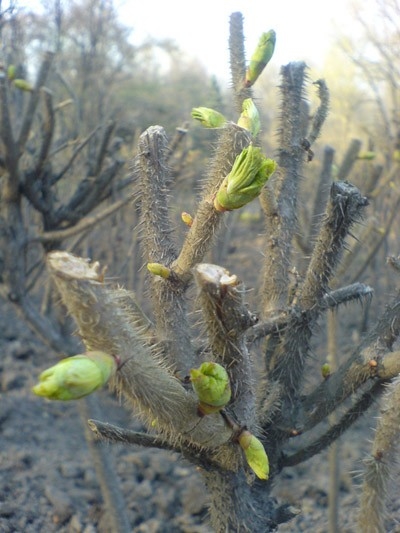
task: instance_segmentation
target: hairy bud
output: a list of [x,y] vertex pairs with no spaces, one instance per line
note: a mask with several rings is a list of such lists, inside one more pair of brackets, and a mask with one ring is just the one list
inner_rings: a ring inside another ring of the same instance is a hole
[[220,410],[230,401],[231,393],[229,377],[224,367],[214,362],[204,362],[199,368],[190,370],[190,378],[193,388],[199,399],[199,411],[204,415],[213,413]]
[[259,479],[267,480],[269,475],[269,461],[263,445],[260,440],[248,431],[244,429],[238,437],[238,442],[244,452],[248,464]]
[[182,221],[189,227],[191,227],[193,223],[193,218],[190,214],[186,212],[182,212],[181,217]]
[[23,91],[25,91],[29,92],[33,90],[33,88],[30,83],[23,79],[20,79],[18,78],[13,80],[13,83],[15,87]]
[[90,394],[100,387],[105,385],[117,368],[117,364],[116,359],[112,356],[103,352],[93,351],[63,359],[57,364],[41,373],[39,377],[39,383],[33,387],[32,391],[39,396],[45,397],[51,400],[75,400],[81,398]]
[[153,274],[161,277],[165,279],[169,278],[171,274],[171,270],[167,267],[161,264],[157,263],[148,263],[147,265],[147,269]]
[[266,33],[263,33],[260,38],[256,49],[251,57],[245,78],[245,86],[250,87],[254,84],[272,57],[274,52],[276,39],[276,34],[274,30],[271,30]]

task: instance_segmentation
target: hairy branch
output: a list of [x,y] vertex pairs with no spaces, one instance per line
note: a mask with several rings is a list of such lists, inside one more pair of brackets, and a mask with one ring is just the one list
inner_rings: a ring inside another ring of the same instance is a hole
[[[159,263],[169,268],[176,258],[177,254],[174,244],[171,240],[172,227],[169,218],[166,185],[169,175],[166,164],[168,149],[165,131],[160,126],[153,126],[141,135],[139,143],[139,152],[135,169],[140,188],[140,200],[141,220],[145,261],[149,263]],[[191,345],[190,330],[187,318],[187,306],[184,294],[185,286],[180,280],[171,275],[168,279],[152,275],[150,282],[150,295],[153,305],[153,310],[156,320],[156,327],[158,339],[163,342],[167,348],[168,360],[170,365],[174,365],[176,370],[186,376],[193,365],[194,357],[194,350]]]
[[240,425],[252,428],[255,418],[254,378],[253,370],[245,340],[245,331],[255,323],[256,319],[245,306],[237,277],[226,270],[215,265],[201,264],[195,268],[195,279],[199,289],[199,301],[208,335],[210,348],[215,360],[224,366],[229,373],[232,390],[232,399],[229,406]]

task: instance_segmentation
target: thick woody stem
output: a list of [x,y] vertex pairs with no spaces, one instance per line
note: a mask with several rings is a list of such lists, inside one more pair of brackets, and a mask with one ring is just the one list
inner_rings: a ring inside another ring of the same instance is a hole
[[245,331],[256,322],[256,318],[248,310],[243,301],[243,295],[237,277],[221,267],[209,264],[200,264],[195,269],[195,279],[199,289],[199,300],[208,334],[210,347],[215,361],[223,365],[227,370],[230,377],[232,392],[232,399],[228,407],[234,415],[238,423],[250,427],[254,424],[255,408],[253,370],[245,340]]
[[[139,193],[141,212],[141,222],[143,230],[143,241],[145,261],[149,263],[159,263],[169,268],[177,255],[174,244],[171,240],[172,226],[169,218],[166,185],[169,178],[169,174],[166,163],[168,152],[167,138],[164,129],[159,126],[152,126],[141,135],[139,142],[139,154],[136,167],[139,181]],[[172,275],[167,279],[153,275],[150,280],[150,294],[158,339],[164,343],[169,364],[175,366],[176,371],[181,372],[183,376],[188,374],[189,370],[193,365],[194,357],[194,351],[191,344],[189,324],[188,326],[184,283]]]
[[[302,143],[306,130],[306,126],[301,110],[303,106],[303,90],[305,75],[305,63],[291,63],[281,69],[282,82],[281,89],[282,97],[279,138],[279,152],[278,162],[279,168],[274,181],[277,210],[265,209],[266,223],[266,242],[263,284],[263,313],[266,317],[274,310],[284,309],[286,305],[289,282],[289,272],[291,264],[292,241],[297,225],[297,198],[304,156],[304,148]],[[264,201],[263,208],[269,205]]]

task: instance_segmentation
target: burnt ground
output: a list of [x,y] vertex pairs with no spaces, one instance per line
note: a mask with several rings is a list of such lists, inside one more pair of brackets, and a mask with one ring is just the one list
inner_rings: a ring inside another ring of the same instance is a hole
[[[55,357],[15,316],[11,310],[0,304],[1,329],[0,342],[0,533],[110,533],[101,493],[85,438],[84,425],[79,414],[78,402],[50,402],[33,395],[30,391],[41,371],[55,362]],[[133,532],[152,533],[207,533],[207,496],[199,474],[194,468],[179,457],[169,452],[144,449],[138,447],[106,444],[106,450],[111,457],[119,478]],[[328,496],[329,476],[328,451],[294,468],[284,470],[277,480],[275,494],[281,500],[288,501],[302,508],[302,513],[294,520],[278,531],[328,533]],[[368,452],[378,409],[375,407],[339,440],[340,488],[339,499],[340,533],[354,533],[361,478],[362,460]],[[108,390],[95,393],[100,403],[103,421],[138,430],[142,427]],[[400,518],[399,471],[394,465],[394,476],[398,480],[390,494],[387,533],[400,533]]]

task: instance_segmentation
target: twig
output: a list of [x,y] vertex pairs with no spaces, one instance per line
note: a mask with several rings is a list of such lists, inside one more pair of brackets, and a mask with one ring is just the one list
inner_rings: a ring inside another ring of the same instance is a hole
[[321,305],[323,309],[326,308],[335,308],[342,304],[355,300],[360,300],[364,298],[371,298],[374,292],[372,288],[368,286],[361,283],[354,283],[354,284],[332,291],[324,295]]
[[323,295],[327,292],[328,283],[333,274],[342,254],[346,239],[353,224],[361,218],[363,208],[368,204],[367,199],[361,195],[357,188],[345,182],[335,182],[332,186],[330,200],[327,210],[326,219],[321,228],[307,272],[299,299],[299,305],[304,310],[309,310],[319,305]]
[[130,195],[117,201],[96,214],[91,216],[86,217],[72,227],[66,229],[42,232],[37,234],[30,242],[38,241],[43,243],[50,242],[62,241],[68,238],[88,230],[116,212],[133,199]]
[[291,455],[284,456],[282,460],[281,466],[284,467],[294,466],[307,460],[316,455],[329,446],[339,438],[358,418],[364,414],[367,410],[382,393],[385,389],[385,385],[388,381],[379,381],[371,386],[369,390],[365,392],[341,418],[338,423],[333,426],[313,443]]
[[230,22],[229,42],[230,58],[230,69],[232,81],[232,85],[234,92],[234,99],[236,111],[240,114],[242,110],[242,103],[244,99],[252,97],[252,88],[246,88],[244,84],[246,68],[246,63],[244,45],[243,22],[243,15],[239,12],[231,13]]
[[98,439],[103,439],[109,442],[116,443],[120,443],[138,445],[146,447],[150,447],[174,451],[174,448],[164,439],[155,435],[151,435],[146,433],[130,430],[96,420],[89,419],[88,422],[89,427]]
[[54,53],[47,51],[39,70],[35,86],[31,93],[27,109],[26,110],[17,143],[19,154],[22,155],[31,129],[33,120],[39,99],[40,90],[45,83],[51,68],[52,62],[54,57]]
[[320,134],[323,125],[325,121],[328,114],[329,108],[329,91],[325,81],[326,80],[320,79],[313,83],[318,87],[318,96],[320,100],[320,104],[314,116],[311,127],[311,130],[307,138],[311,146],[313,144]]

